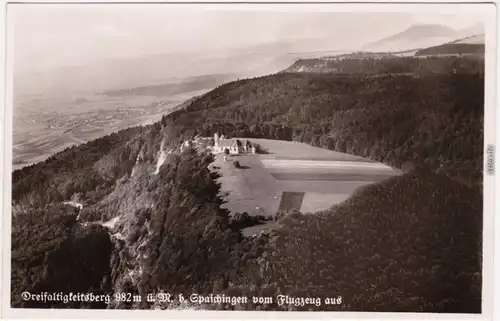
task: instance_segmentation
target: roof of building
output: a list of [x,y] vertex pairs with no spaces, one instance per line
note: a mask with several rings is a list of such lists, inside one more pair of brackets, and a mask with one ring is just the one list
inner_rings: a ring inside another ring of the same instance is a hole
[[224,139],[219,141],[219,146],[224,147],[230,147],[234,145],[236,145],[236,139]]

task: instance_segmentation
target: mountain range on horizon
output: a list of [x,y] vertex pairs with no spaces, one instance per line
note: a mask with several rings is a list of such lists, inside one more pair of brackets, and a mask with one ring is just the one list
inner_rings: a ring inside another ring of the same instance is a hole
[[400,51],[426,48],[443,44],[460,39],[484,33],[484,26],[480,23],[467,28],[456,30],[446,26],[437,24],[418,24],[379,40],[365,44],[346,43],[341,46],[332,38],[282,40],[277,42],[257,44],[253,46],[197,55],[190,55],[171,53],[157,54],[126,58],[106,59],[91,65],[67,66],[51,70],[28,73],[15,73],[15,89],[17,93],[48,92],[57,92],[81,90],[96,91],[117,90],[145,86],[161,85],[182,80],[186,78],[204,75],[234,75],[234,79],[252,77],[275,73],[287,68],[300,59],[319,58],[331,54],[346,53],[358,51]]
[[390,51],[399,51],[425,48],[435,46],[454,41],[459,39],[484,34],[484,25],[480,23],[461,29],[455,29],[439,24],[423,24],[413,25],[403,31],[391,35],[376,41],[368,43],[363,46],[363,50]]

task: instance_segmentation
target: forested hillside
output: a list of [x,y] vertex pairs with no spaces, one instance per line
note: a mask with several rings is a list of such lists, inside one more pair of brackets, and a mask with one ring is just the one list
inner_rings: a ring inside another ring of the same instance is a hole
[[184,133],[183,137],[189,137],[195,134],[210,135],[215,132],[241,137],[256,137],[299,141],[321,147],[363,156],[400,168],[403,163],[410,161],[416,165],[438,169],[467,184],[481,184],[482,173],[484,76],[473,73],[439,74],[422,77],[407,75],[384,75],[376,77],[368,77],[361,75],[349,75],[302,73],[286,73],[230,83],[222,86],[194,101],[186,109],[164,117],[163,123],[177,131]]
[[455,72],[476,73],[484,73],[484,57],[479,56],[467,58],[451,56],[446,57],[436,56],[440,54],[458,54],[457,50],[463,50],[468,49],[463,53],[471,53],[471,49],[480,53],[480,46],[476,45],[471,47],[467,45],[462,45],[451,46],[443,45],[417,51],[419,56],[429,55],[429,57],[397,57],[398,52],[394,54],[388,53],[366,53],[366,55],[358,54],[361,58],[350,55],[347,57],[328,57],[313,59],[303,59],[299,60],[283,72],[305,72],[328,73],[342,73],[367,75],[394,74],[413,74],[417,76],[431,75],[436,73],[447,74]]
[[[189,102],[184,109],[173,112],[154,125],[132,128],[62,151],[43,162],[14,172],[12,191],[12,307],[104,308],[102,304],[67,304],[52,302],[41,304],[23,301],[19,295],[24,291],[76,292],[149,294],[164,291],[191,294],[263,295],[286,294],[342,298],[342,303],[334,306],[305,307],[323,310],[461,312],[479,313],[481,308],[481,272],[483,105],[484,78],[481,73],[465,72],[420,75],[405,75],[286,73],[228,83]],[[220,208],[222,200],[216,174],[207,168],[214,156],[193,148],[180,148],[180,143],[198,134],[210,136],[215,132],[231,136],[295,140],[326,148],[364,156],[397,167],[411,161],[418,170],[361,189],[345,202],[326,211],[309,216],[296,213],[285,215],[277,231],[248,238],[241,235],[232,213]],[[106,308],[175,308],[181,303],[118,302],[112,298]],[[189,308],[245,309],[258,308],[249,305],[188,305]],[[293,309],[273,303],[257,309]],[[82,209],[63,204],[69,201],[80,204]]]
[[485,49],[485,34],[477,34],[473,36],[466,37],[455,41],[423,49],[416,52],[416,56],[437,55],[469,55],[470,58],[472,54],[473,55],[480,59],[484,59]]
[[[20,292],[31,291],[112,293],[117,292],[139,293],[145,296],[158,290],[211,293],[228,284],[238,271],[234,267],[245,262],[240,247],[247,246],[239,231],[230,226],[229,212],[221,209],[222,200],[218,197],[219,187],[215,182],[216,175],[206,168],[213,161],[211,155],[197,153],[193,149],[169,155],[158,176],[152,174],[153,162],[147,160],[134,167],[138,174],[125,174],[100,196],[89,197],[87,192],[79,199],[85,207],[82,211],[66,205],[57,205],[55,199],[45,207],[30,207],[26,204],[13,215],[12,270],[12,304],[16,307],[86,307],[79,303],[66,304],[54,302],[46,302],[41,305],[34,302],[22,302]],[[110,305],[120,308],[131,308],[124,302],[114,302],[112,297]],[[117,225],[104,227],[102,222],[119,218]],[[146,301],[135,306],[145,308],[149,307]],[[125,147],[119,146],[111,150],[118,153]],[[67,156],[75,154],[66,152],[61,154]],[[101,303],[89,307],[103,307]]]
[[416,56],[435,55],[473,55],[484,56],[485,52],[485,44],[478,44],[456,43],[451,43],[449,44],[445,44],[438,46],[428,48],[421,50],[416,53]]
[[[476,313],[481,312],[482,262],[481,256],[482,242],[482,194],[454,182],[441,175],[418,170],[359,190],[348,201],[316,215],[293,213],[280,220],[280,228],[273,232],[261,258],[252,261],[246,274],[235,287],[227,291],[252,295],[263,291],[269,295],[285,294],[295,297],[330,299],[342,298],[340,304],[322,305],[320,309],[339,311],[366,311]],[[272,304],[266,309],[307,310],[317,308],[311,304],[302,306]],[[255,309],[256,305],[249,304],[246,309]]]
[[12,224],[11,283],[13,307],[42,308],[52,307],[67,308],[106,308],[106,304],[102,302],[58,302],[22,301],[21,292],[27,291],[32,293],[51,292],[76,293],[80,292],[107,293],[112,292],[110,258],[113,247],[110,237],[106,229],[98,225],[84,227],[76,221],[77,214],[72,206],[54,205],[41,209],[34,209],[20,215],[14,215]]
[[79,146],[74,146],[52,156],[43,162],[20,169],[13,172],[12,199],[15,213],[21,206],[39,208],[53,202],[67,200],[76,193],[80,193],[83,197],[96,198],[105,195],[114,184],[116,179],[129,172],[135,163],[136,158],[139,152],[139,148],[144,133],[149,131],[142,127],[137,127],[118,132],[84,144]]

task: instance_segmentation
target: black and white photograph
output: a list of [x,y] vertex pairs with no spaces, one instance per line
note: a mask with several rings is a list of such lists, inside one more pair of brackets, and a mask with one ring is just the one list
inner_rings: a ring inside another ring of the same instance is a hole
[[36,318],[49,311],[71,314],[100,310],[161,310],[166,319],[170,312],[219,311],[272,313],[311,312],[351,313],[356,312],[486,316],[493,307],[493,194],[495,131],[494,79],[496,71],[495,4],[371,4],[75,3],[11,3],[7,4],[7,45],[4,187],[3,306],[12,314],[33,311]]

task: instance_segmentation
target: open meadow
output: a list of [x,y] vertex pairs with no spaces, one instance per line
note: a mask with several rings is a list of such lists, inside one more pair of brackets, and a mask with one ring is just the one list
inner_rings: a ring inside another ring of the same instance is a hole
[[[271,216],[279,212],[289,211],[295,209],[305,213],[315,212],[327,209],[347,199],[357,188],[394,176],[402,174],[399,170],[356,156],[310,146],[303,143],[264,139],[252,139],[251,142],[258,144],[266,152],[262,154],[253,154],[231,155],[224,161],[224,154],[217,155],[213,165],[221,175],[219,179],[226,203],[222,206],[233,212],[246,212],[251,216],[262,215]],[[272,223],[247,228],[243,231],[245,235],[253,234],[263,229],[273,227]],[[242,168],[235,167],[233,161],[239,161]]]

